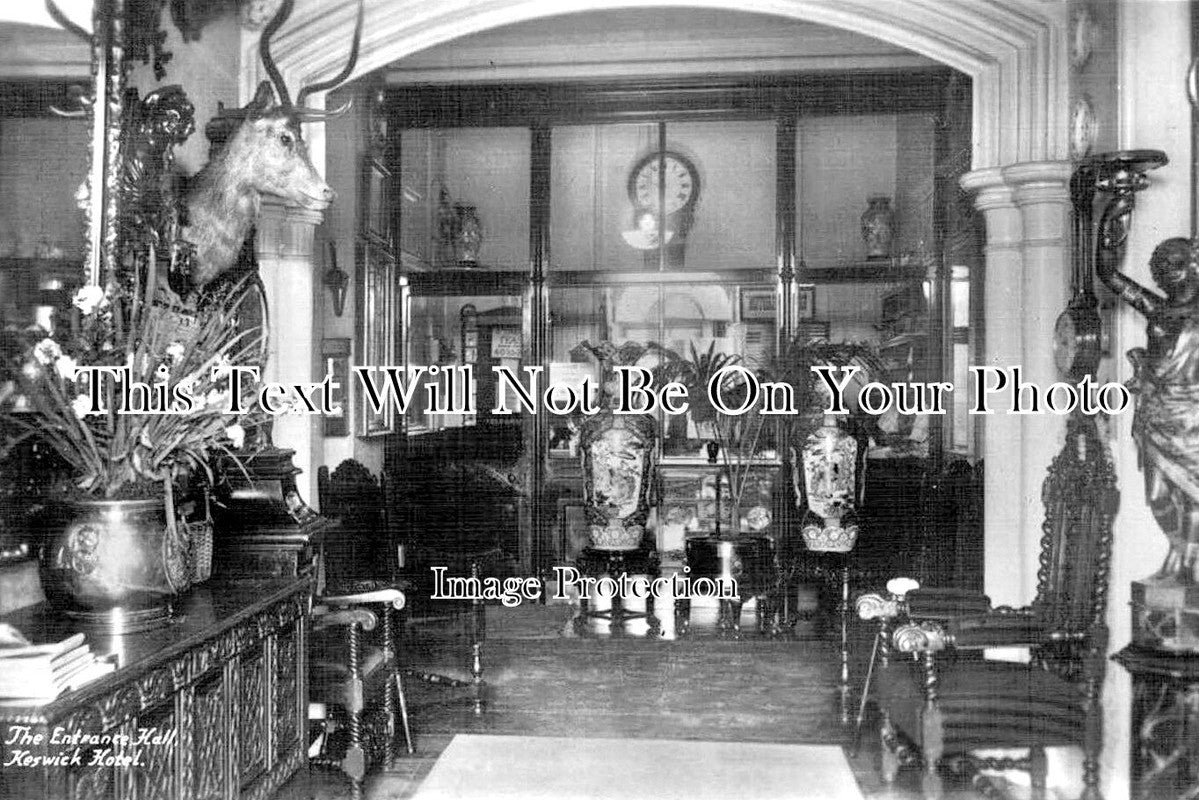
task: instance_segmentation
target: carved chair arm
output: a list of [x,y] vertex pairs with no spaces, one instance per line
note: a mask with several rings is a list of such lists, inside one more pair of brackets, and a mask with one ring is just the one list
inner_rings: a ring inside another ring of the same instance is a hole
[[944,620],[966,615],[986,613],[991,610],[990,598],[984,594],[972,591],[950,588],[922,588],[908,595],[908,612],[911,617],[919,619],[937,619]]
[[867,621],[876,619],[885,620],[895,619],[905,612],[905,603],[899,599],[886,597],[878,593],[868,593],[859,596],[855,602],[856,613],[860,619]]
[[1047,643],[1053,636],[1045,625],[1029,612],[1022,610],[971,615],[967,615],[950,620],[948,624],[948,631],[954,646],[960,649],[978,649],[992,647],[1031,647]]
[[314,608],[312,624],[314,630],[321,630],[332,627],[358,624],[365,631],[372,631],[378,625],[378,618],[376,614],[364,608],[345,608],[333,610],[317,606],[319,607]]
[[856,610],[860,619],[867,620],[875,619],[890,620],[905,616],[917,619],[948,619],[963,615],[983,613],[990,610],[990,599],[985,595],[967,590],[935,588],[922,588],[901,596],[886,596],[880,593],[871,593],[860,596],[856,602]]
[[892,635],[892,644],[897,651],[902,653],[923,654],[940,652],[951,646],[952,642],[948,633],[942,625],[934,622],[925,621],[921,623],[909,623],[899,626]]
[[339,595],[328,595],[318,598],[318,602],[324,605],[341,607],[374,604],[389,604],[396,610],[402,610],[406,603],[406,597],[400,589],[391,588],[351,594]]

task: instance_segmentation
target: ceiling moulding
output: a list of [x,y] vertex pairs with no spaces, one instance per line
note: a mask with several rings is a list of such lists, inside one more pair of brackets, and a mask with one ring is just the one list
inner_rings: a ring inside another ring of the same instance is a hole
[[695,75],[818,72],[853,70],[878,70],[927,68],[936,64],[929,59],[914,54],[905,56],[883,56],[879,55],[739,58],[735,57],[639,61],[587,61],[520,63],[500,63],[435,67],[389,68],[384,81],[390,85],[442,83],[487,83],[499,81],[539,81],[691,76]]
[[19,24],[0,24],[0,79],[14,80],[29,79],[70,79],[90,81],[91,69],[91,55],[89,45],[70,33],[61,29]]

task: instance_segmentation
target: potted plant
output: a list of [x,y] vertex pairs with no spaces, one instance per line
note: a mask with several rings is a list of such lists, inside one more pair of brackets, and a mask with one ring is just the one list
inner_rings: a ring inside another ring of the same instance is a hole
[[265,359],[265,303],[255,276],[228,277],[183,296],[172,291],[175,276],[192,274],[194,246],[181,237],[179,201],[168,188],[174,147],[191,133],[191,106],[179,92],[163,90],[128,108],[121,169],[115,179],[113,239],[105,242],[99,264],[81,265],[73,299],[56,310],[49,328],[34,327],[6,336],[0,352],[0,457],[26,442],[51,450],[62,464],[62,478],[44,500],[39,517],[42,583],[49,600],[79,618],[124,621],[126,630],[169,617],[171,597],[186,589],[197,567],[188,560],[195,551],[179,515],[181,491],[213,476],[208,466],[214,453],[234,454],[266,417],[253,400],[258,392],[253,380],[231,381],[233,367],[260,367]]
[[677,380],[687,387],[690,406],[688,414],[700,438],[712,440],[718,436],[715,427],[717,420],[717,411],[708,398],[707,387],[713,376],[726,367],[741,363],[741,355],[716,352],[714,340],[705,352],[699,352],[693,341],[689,346],[689,357],[676,360],[672,379]]
[[252,408],[253,386],[232,387],[229,367],[258,365],[263,351],[263,331],[244,324],[255,295],[245,279],[213,296],[197,310],[174,309],[134,296],[117,280],[104,287],[86,285],[75,294],[69,324],[53,332],[29,331],[29,344],[9,371],[8,400],[0,414],[16,435],[5,442],[4,451],[31,437],[37,439],[59,456],[68,478],[45,503],[42,575],[48,598],[81,615],[120,607],[134,612],[160,610],[168,598],[186,588],[191,575],[190,544],[177,513],[178,488],[198,477],[210,479],[209,458],[214,451],[232,454],[261,420],[259,411],[239,418],[230,414],[235,394],[245,407]]

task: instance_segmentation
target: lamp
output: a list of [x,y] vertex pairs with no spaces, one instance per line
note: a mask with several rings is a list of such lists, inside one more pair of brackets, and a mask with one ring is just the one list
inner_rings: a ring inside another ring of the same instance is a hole
[[328,262],[329,266],[323,277],[324,285],[329,289],[332,296],[334,313],[338,318],[343,315],[349,280],[349,275],[337,267],[337,256],[335,243],[331,241],[327,243],[328,249]]

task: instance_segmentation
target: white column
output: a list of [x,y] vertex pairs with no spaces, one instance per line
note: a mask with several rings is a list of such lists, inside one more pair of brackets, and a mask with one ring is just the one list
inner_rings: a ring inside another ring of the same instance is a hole
[[[1021,246],[1023,226],[1021,214],[999,169],[987,169],[969,173],[961,179],[964,189],[977,192],[976,207],[985,215],[986,231],[984,282],[984,357],[979,365],[1003,369],[1023,359],[1023,331],[1019,321],[1022,293],[1023,254]],[[1020,418],[998,412],[979,418],[983,427],[984,486],[985,507],[984,542],[985,590],[996,603],[1015,604],[1022,602],[1023,582],[1019,567],[1026,561],[1021,532],[1024,528],[1024,505],[1018,501],[1017,489],[1023,486]]]
[[[264,199],[258,226],[256,253],[269,307],[270,321],[268,360],[262,381],[289,384],[317,381],[316,368],[319,355],[319,328],[316,315],[318,286],[313,259],[313,240],[316,226],[323,220],[320,213]],[[283,415],[274,419],[273,440],[275,446],[295,450],[293,463],[304,472],[297,477],[297,485],[304,499],[316,506],[316,469],[321,460],[320,416]]]
[[[1023,380],[1045,390],[1059,379],[1053,351],[1055,321],[1068,302],[1071,269],[1071,205],[1068,183],[1074,167],[1068,162],[1039,162],[1014,165],[1003,170],[1005,182],[1013,188],[1013,196],[1021,214],[1023,233],[1021,245],[1023,264],[1021,315]],[[1024,555],[1022,593],[1025,603],[1035,595],[1044,508],[1041,491],[1048,467],[1064,441],[1065,419],[1042,408],[1041,412],[1020,417],[1022,432],[1020,449],[1023,472],[1020,499],[1024,523],[1021,529]]]
[[[1044,388],[1058,380],[1052,349],[1054,323],[1068,300],[1070,253],[1070,214],[1069,179],[1072,169],[1068,162],[1029,162],[968,173],[962,180],[963,188],[977,192],[976,205],[986,216],[986,257],[984,291],[984,365],[1003,369],[1022,366],[1022,381]],[[1060,444],[1065,421],[1051,414],[1010,415],[1012,394],[1006,391],[987,404],[994,412],[983,419],[985,507],[984,549],[986,590],[996,604],[1025,605],[1035,596],[1043,508],[1040,491],[1047,469]]]

